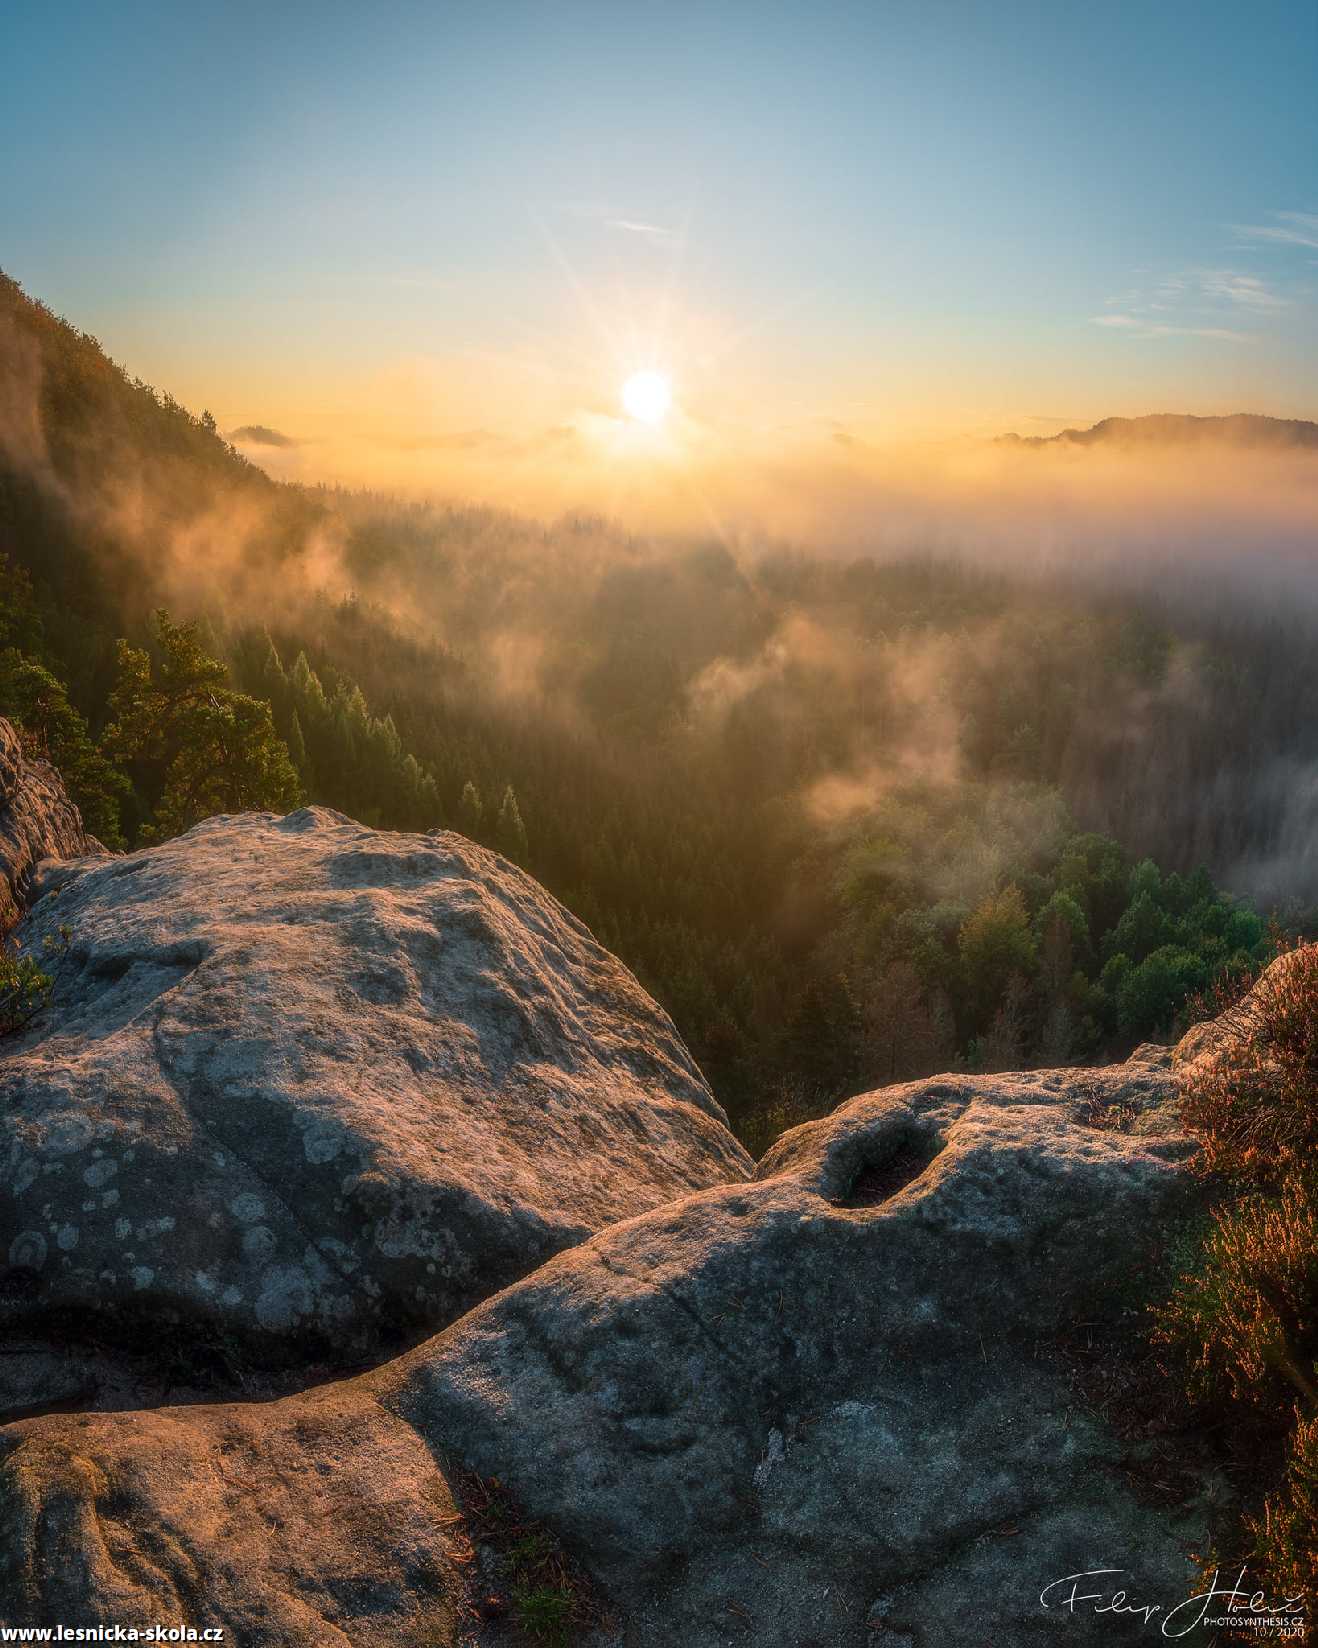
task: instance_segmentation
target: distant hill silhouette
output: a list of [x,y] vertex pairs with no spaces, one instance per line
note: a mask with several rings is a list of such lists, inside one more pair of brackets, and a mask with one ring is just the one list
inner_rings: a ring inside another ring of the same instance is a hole
[[1109,417],[1086,429],[1068,428],[1053,436],[1023,436],[1013,433],[998,438],[1003,443],[1039,447],[1063,444],[1086,446],[1119,445],[1161,446],[1219,443],[1260,448],[1287,449],[1300,448],[1318,450],[1318,422],[1253,414],[1211,416],[1165,413],[1131,418]]

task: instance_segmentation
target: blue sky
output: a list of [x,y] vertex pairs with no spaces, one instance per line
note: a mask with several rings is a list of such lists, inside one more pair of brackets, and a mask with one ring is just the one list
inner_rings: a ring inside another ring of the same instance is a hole
[[193,5],[10,2],[6,9],[6,95],[0,104],[0,264],[142,375],[227,418],[346,428],[354,417],[449,431],[560,422],[605,401],[618,369],[657,353],[710,425],[784,427],[827,419],[868,430],[981,429],[1152,410],[1318,412],[1318,6],[1303,4],[957,4],[947,0],[871,0],[871,4],[655,4]]

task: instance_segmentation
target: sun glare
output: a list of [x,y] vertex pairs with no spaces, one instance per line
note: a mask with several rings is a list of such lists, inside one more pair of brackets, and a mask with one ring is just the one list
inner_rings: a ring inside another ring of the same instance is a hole
[[634,419],[653,426],[661,424],[670,408],[672,397],[670,380],[663,374],[653,370],[642,370],[629,377],[622,386],[621,397],[623,408]]

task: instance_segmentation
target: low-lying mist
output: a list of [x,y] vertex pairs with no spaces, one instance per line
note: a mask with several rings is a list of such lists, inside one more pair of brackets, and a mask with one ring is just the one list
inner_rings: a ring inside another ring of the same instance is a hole
[[[120,378],[91,341],[10,292],[11,314],[0,317],[0,441],[11,511],[39,518],[52,566],[92,554],[96,599],[139,625],[153,605],[208,615],[224,630],[293,624],[318,599],[352,597],[448,660],[442,688],[607,745],[614,764],[721,760],[822,830],[852,827],[901,786],[1023,781],[1057,787],[1077,820],[1176,867],[1206,863],[1233,887],[1269,902],[1318,901],[1318,860],[1309,848],[1318,815],[1318,677],[1308,632],[1317,586],[1318,454],[1264,419],[1232,440],[1204,428],[1080,441],[869,444],[841,430],[772,455],[762,439],[739,450],[692,426],[647,456],[584,424],[537,443],[479,441],[413,450],[391,493],[276,482],[180,407]],[[273,467],[315,469],[315,448],[268,442],[251,449]]]

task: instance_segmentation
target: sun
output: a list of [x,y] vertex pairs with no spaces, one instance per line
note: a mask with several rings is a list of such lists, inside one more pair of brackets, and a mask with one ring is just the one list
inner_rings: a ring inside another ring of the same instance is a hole
[[640,370],[627,378],[621,388],[621,400],[625,411],[634,419],[653,426],[661,425],[673,402],[670,378],[654,369]]

